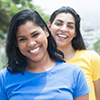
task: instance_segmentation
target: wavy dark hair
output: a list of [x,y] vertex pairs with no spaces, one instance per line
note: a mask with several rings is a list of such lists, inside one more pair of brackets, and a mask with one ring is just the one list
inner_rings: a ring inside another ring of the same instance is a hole
[[82,37],[80,30],[80,22],[81,18],[80,17],[77,13],[73,8],[67,6],[67,7],[64,6],[62,7],[57,10],[53,12],[49,20],[51,24],[52,24],[57,15],[61,13],[68,13],[72,14],[73,18],[74,16],[75,22],[75,27],[76,37],[74,37],[72,41],[72,45],[75,50],[85,50],[86,49],[85,44]]
[[48,46],[47,48],[50,58],[56,61],[65,61],[63,60],[64,56],[63,54],[59,49],[58,51],[56,43],[51,34],[46,24],[38,13],[39,12],[37,12],[33,10],[26,9],[26,10],[21,11],[14,15],[10,23],[9,33],[8,34],[6,46],[6,53],[8,58],[7,67],[8,71],[12,73],[16,73],[20,72],[24,74],[25,67],[27,66],[27,58],[21,53],[19,49],[16,45],[17,40],[16,39],[16,34],[18,30],[18,27],[23,24],[24,24],[28,21],[30,21],[34,23],[40,27],[44,30],[45,30],[45,26],[46,27],[49,33],[49,37],[47,38],[48,42]]

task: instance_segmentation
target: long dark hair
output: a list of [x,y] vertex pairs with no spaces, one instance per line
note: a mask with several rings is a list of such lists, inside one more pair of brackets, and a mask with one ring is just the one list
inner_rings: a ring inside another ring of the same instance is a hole
[[82,50],[86,49],[85,44],[82,37],[80,30],[80,22],[81,18],[80,17],[73,8],[69,7],[66,7],[64,6],[60,8],[52,13],[52,14],[49,21],[50,21],[51,25],[52,24],[57,15],[61,13],[68,13],[72,14],[75,20],[75,27],[76,37],[74,37],[72,41],[72,45],[75,50]]
[[9,33],[8,34],[6,46],[6,51],[8,59],[7,66],[8,71],[10,71],[12,73],[16,73],[20,72],[24,73],[25,68],[27,65],[27,58],[21,53],[19,49],[16,45],[17,41],[16,38],[16,34],[19,26],[26,23],[28,21],[30,21],[41,27],[44,31],[45,30],[45,26],[46,27],[49,33],[49,37],[47,38],[48,40],[48,46],[47,48],[49,55],[51,58],[52,59],[56,61],[65,61],[63,60],[64,56],[63,53],[59,50],[57,48],[55,41],[52,36],[46,24],[38,13],[39,12],[37,12],[33,10],[26,9],[26,10],[21,11],[14,15],[10,23]]

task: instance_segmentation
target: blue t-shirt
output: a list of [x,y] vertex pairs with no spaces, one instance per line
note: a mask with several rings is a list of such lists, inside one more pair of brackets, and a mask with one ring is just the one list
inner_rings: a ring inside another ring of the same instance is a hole
[[72,64],[69,64],[61,62],[56,62],[56,64],[53,68],[48,71],[40,73],[32,73],[25,70],[24,75],[22,75],[22,73],[11,74],[7,69],[2,70],[0,73],[0,100],[73,100],[73,98],[79,97],[84,95],[90,92],[90,90],[87,84],[87,82],[84,74],[81,68],[76,65]]

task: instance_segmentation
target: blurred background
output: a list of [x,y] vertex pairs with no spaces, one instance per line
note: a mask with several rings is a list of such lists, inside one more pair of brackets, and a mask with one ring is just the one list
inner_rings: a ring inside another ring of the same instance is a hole
[[0,0],[0,71],[6,64],[7,60],[5,52],[5,45],[10,21],[14,14],[24,9],[33,9],[39,12],[39,13],[47,24],[49,19],[49,18],[53,11],[54,11],[59,8],[63,6],[69,6],[75,9],[78,14],[80,15],[81,19],[81,31],[85,44],[87,48],[87,49],[91,50],[95,50],[96,52],[100,54],[100,0]]

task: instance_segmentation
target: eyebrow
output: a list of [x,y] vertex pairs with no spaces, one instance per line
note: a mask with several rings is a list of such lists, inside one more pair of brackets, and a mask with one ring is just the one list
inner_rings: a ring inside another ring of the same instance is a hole
[[[68,22],[68,24],[74,24],[75,26],[75,23],[73,22]],[[59,19],[56,20],[59,21],[63,23],[63,21]]]
[[68,22],[68,24],[74,24],[75,26],[75,23],[73,22]]
[[56,20],[59,21],[63,23],[63,21],[59,19]]
[[[33,32],[29,35],[32,35],[37,32],[37,30]],[[20,38],[22,38],[26,36],[18,36],[17,39]]]
[[36,29],[35,31],[30,34],[32,35],[38,31]]

